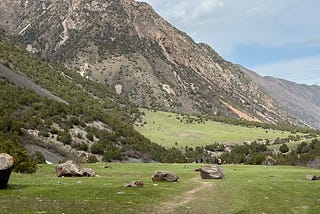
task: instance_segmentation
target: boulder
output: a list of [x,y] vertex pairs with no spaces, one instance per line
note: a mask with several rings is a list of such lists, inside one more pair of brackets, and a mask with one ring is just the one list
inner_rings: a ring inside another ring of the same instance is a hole
[[82,173],[84,177],[94,177],[96,175],[94,170],[90,168],[84,168],[83,171],[83,173]]
[[142,188],[144,184],[142,181],[134,181],[130,183],[124,185],[124,187],[135,187]]
[[11,173],[12,170],[14,165],[13,157],[8,154],[4,153],[1,153],[0,156],[0,189],[4,189],[8,187],[7,186]]
[[151,176],[152,181],[156,182],[165,181],[170,182],[174,182],[178,181],[179,177],[175,174],[177,173],[172,172],[162,171],[157,171],[153,173],[152,178]]
[[225,177],[223,170],[218,166],[214,165],[215,166],[203,166],[199,168],[200,174],[202,179],[224,179]]
[[307,175],[306,178],[306,180],[320,180],[320,176],[312,175]]
[[277,162],[275,159],[270,156],[267,156],[265,160],[266,167],[267,166],[274,166]]
[[57,165],[55,168],[57,177],[81,177],[85,176],[87,177],[91,177],[95,176],[95,172],[92,169],[88,168],[83,169],[78,165],[74,164],[73,161],[69,160],[65,162],[65,163]]

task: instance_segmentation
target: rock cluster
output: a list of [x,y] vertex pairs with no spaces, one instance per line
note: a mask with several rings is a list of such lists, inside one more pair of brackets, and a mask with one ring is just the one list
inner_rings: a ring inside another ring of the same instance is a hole
[[78,165],[74,164],[73,161],[69,160],[65,162],[65,163],[57,165],[55,168],[57,177],[93,177],[96,175],[94,171],[95,170],[93,170],[89,168],[82,168]]
[[12,169],[13,169],[14,165],[13,157],[8,154],[5,153],[1,153],[0,156],[0,189],[4,189],[8,187],[7,186],[11,173]]

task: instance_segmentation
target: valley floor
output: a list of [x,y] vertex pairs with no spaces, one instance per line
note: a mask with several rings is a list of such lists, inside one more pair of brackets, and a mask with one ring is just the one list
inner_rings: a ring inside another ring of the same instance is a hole
[[[261,166],[233,165],[221,165],[227,178],[223,180],[201,180],[200,175],[192,171],[201,164],[151,164],[107,163],[113,168],[104,168],[105,164],[90,164],[85,166],[94,169],[99,176],[92,178],[56,178],[53,165],[40,165],[37,173],[29,175],[13,173],[9,181],[9,188],[5,190],[0,190],[0,213],[7,213],[144,213],[265,213],[320,213],[320,181],[311,181],[305,180],[305,176],[311,174],[320,175],[320,170],[300,167],[278,166],[271,167]],[[153,183],[150,178],[153,172],[159,170],[175,171],[179,177],[179,181],[175,183]],[[126,188],[122,185],[138,179],[144,182],[144,188]]]

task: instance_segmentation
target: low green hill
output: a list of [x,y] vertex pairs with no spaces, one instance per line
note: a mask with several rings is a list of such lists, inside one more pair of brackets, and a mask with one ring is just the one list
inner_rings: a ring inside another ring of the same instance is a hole
[[154,142],[167,147],[182,147],[187,146],[192,147],[209,145],[216,142],[223,143],[233,144],[247,142],[245,141],[266,140],[272,141],[278,138],[286,138],[293,133],[292,132],[271,129],[267,129],[259,127],[248,127],[237,125],[233,125],[220,122],[216,122],[211,120],[205,120],[194,117],[183,116],[178,114],[158,111],[156,112],[145,110],[142,111],[145,113],[144,120],[135,125],[135,129]]

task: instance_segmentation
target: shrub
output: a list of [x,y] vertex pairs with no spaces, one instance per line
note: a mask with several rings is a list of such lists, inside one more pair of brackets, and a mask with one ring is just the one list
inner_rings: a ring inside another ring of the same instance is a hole
[[35,173],[37,169],[36,163],[34,162],[30,156],[28,156],[26,150],[21,146],[12,140],[6,140],[2,142],[0,142],[0,153],[7,153],[13,156],[14,162],[14,170],[15,172],[24,173]]
[[40,151],[36,151],[34,155],[32,155],[32,157],[33,161],[37,164],[45,164],[46,162],[46,160],[44,156]]
[[104,149],[105,149],[103,144],[99,143],[93,143],[90,149],[93,154],[104,154]]
[[78,143],[76,143],[72,144],[72,148],[74,148],[81,151],[88,151],[88,147],[86,143],[82,142]]
[[92,133],[90,132],[89,131],[86,135],[87,139],[91,141],[95,140],[94,139],[94,137]]
[[67,133],[63,131],[59,132],[58,135],[57,140],[62,142],[62,143],[66,145],[70,145],[72,140],[72,139],[69,133]]
[[283,153],[287,153],[289,150],[289,146],[288,148],[287,144],[283,143],[285,144],[283,144],[279,147],[279,151]]
[[94,163],[99,162],[95,155],[90,155],[88,158],[87,162],[90,163]]

